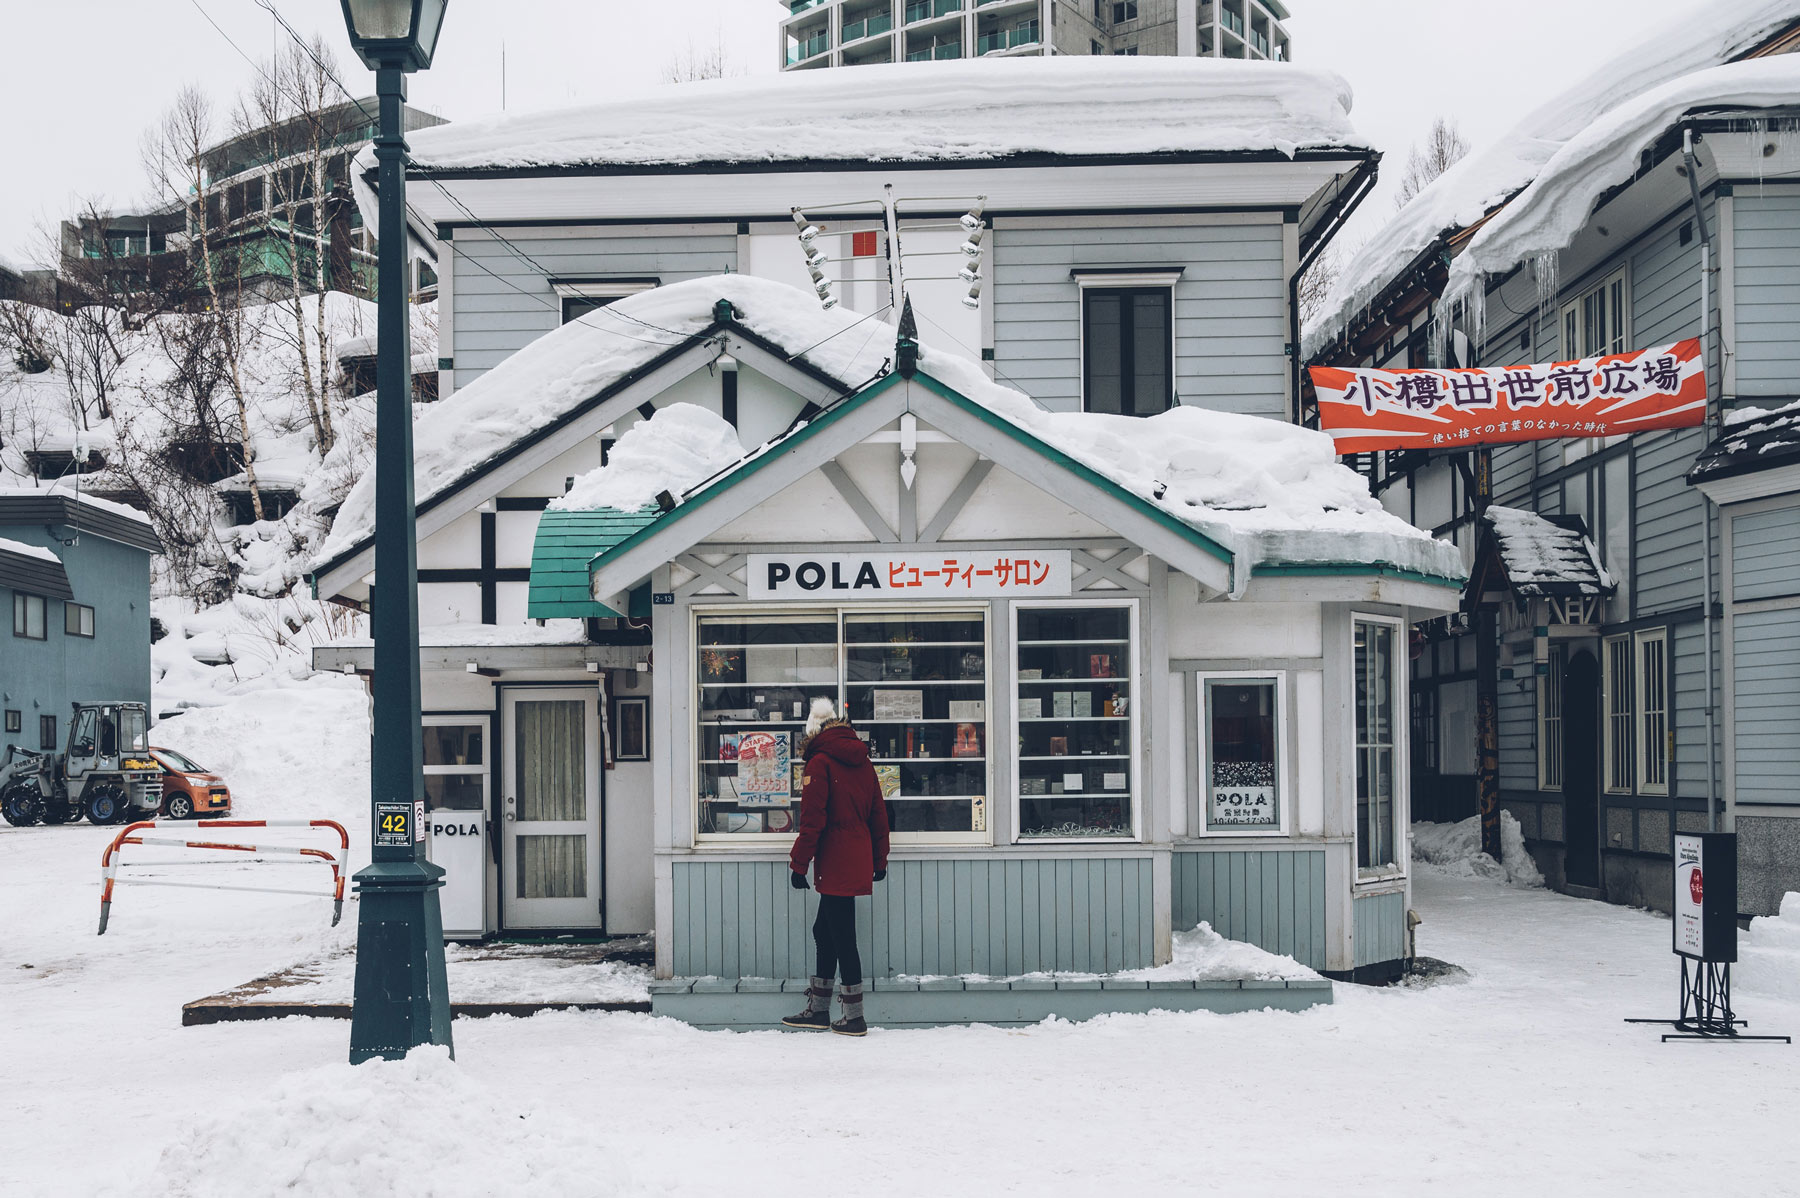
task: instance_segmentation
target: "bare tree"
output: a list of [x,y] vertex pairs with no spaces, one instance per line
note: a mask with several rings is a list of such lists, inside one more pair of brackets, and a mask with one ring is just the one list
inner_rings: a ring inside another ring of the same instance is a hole
[[1343,268],[1344,256],[1335,244],[1322,252],[1299,278],[1297,301],[1302,327],[1310,324],[1323,314],[1326,301]]
[[1454,121],[1440,116],[1435,119],[1423,145],[1416,144],[1411,148],[1405,170],[1400,179],[1400,191],[1396,198],[1396,210],[1404,206],[1470,151],[1471,147]]
[[257,481],[244,376],[246,330],[239,253],[226,244],[225,232],[243,198],[227,196],[214,187],[206,163],[207,151],[213,148],[214,116],[211,101],[194,86],[185,87],[146,139],[144,155],[147,169],[165,196],[184,199],[189,215],[189,258],[204,286],[208,312],[215,318],[203,325],[212,332],[236,410],[236,433],[254,517],[259,522],[266,517]]
[[719,26],[710,42],[703,45],[698,43],[690,36],[686,46],[665,63],[662,73],[664,82],[674,84],[739,76],[745,74],[745,69],[731,58],[723,29]]

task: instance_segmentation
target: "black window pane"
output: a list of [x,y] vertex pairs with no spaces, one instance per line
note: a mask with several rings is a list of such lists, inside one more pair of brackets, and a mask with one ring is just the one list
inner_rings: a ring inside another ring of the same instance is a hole
[[1087,378],[1087,406],[1089,411],[1113,414],[1123,413],[1124,359],[1122,308],[1123,296],[1115,292],[1093,292],[1087,296],[1086,360]]
[[1159,291],[1135,293],[1132,298],[1133,308],[1132,365],[1133,381],[1131,414],[1151,416],[1168,408],[1169,382],[1167,371],[1169,343],[1169,292]]

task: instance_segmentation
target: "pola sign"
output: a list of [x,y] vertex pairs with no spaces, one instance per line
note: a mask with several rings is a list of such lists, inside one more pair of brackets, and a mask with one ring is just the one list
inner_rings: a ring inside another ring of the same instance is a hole
[[1011,552],[947,552],[943,549],[893,554],[752,554],[747,556],[748,594],[752,600],[875,600],[948,598],[1065,597],[1071,593],[1072,555],[1068,550],[1035,550]]

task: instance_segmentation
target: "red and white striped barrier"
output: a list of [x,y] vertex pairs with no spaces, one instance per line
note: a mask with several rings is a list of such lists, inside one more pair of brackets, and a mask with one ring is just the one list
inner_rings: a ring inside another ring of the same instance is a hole
[[[102,856],[104,882],[98,934],[106,934],[113,892],[121,865],[120,850],[125,845],[150,845],[252,853],[254,862],[266,856],[296,858],[301,862],[314,859],[330,866],[333,877],[333,927],[341,920],[344,885],[344,868],[349,846],[348,833],[340,823],[328,820],[206,820],[182,824],[187,828],[322,828],[336,831],[341,847],[337,855],[323,848],[282,845],[264,845],[206,841],[140,835],[135,833],[158,828],[156,821],[142,821],[127,826],[110,842]],[[170,881],[157,878],[127,877],[135,885],[153,885],[171,887],[228,890],[262,893],[316,895],[317,890],[221,885],[206,883]]]

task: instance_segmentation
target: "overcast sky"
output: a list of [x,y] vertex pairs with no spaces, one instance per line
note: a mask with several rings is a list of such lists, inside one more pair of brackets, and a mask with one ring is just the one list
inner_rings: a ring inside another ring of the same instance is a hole
[[[0,173],[0,255],[27,264],[42,257],[37,228],[72,211],[79,197],[99,196],[123,210],[146,193],[138,152],[141,133],[184,83],[200,84],[223,109],[254,74],[250,59],[265,60],[287,37],[257,0],[0,0],[0,44],[8,51],[0,82],[5,171]],[[1386,213],[1407,152],[1439,114],[1451,117],[1477,146],[1603,58],[1638,39],[1640,31],[1693,8],[1696,0],[1513,0],[1503,7],[1483,0],[1290,0],[1295,59],[1338,71],[1354,86],[1356,126],[1387,154],[1383,191],[1372,198],[1348,239],[1354,240]],[[778,0],[453,0],[433,70],[413,78],[412,101],[453,120],[500,109],[504,44],[506,107],[515,112],[583,102],[659,81],[665,66],[690,46],[702,49],[722,39],[739,73],[772,73],[777,61]],[[355,91],[372,92],[372,80],[349,51],[338,0],[268,0],[302,33],[322,32],[337,46],[344,83]]]

